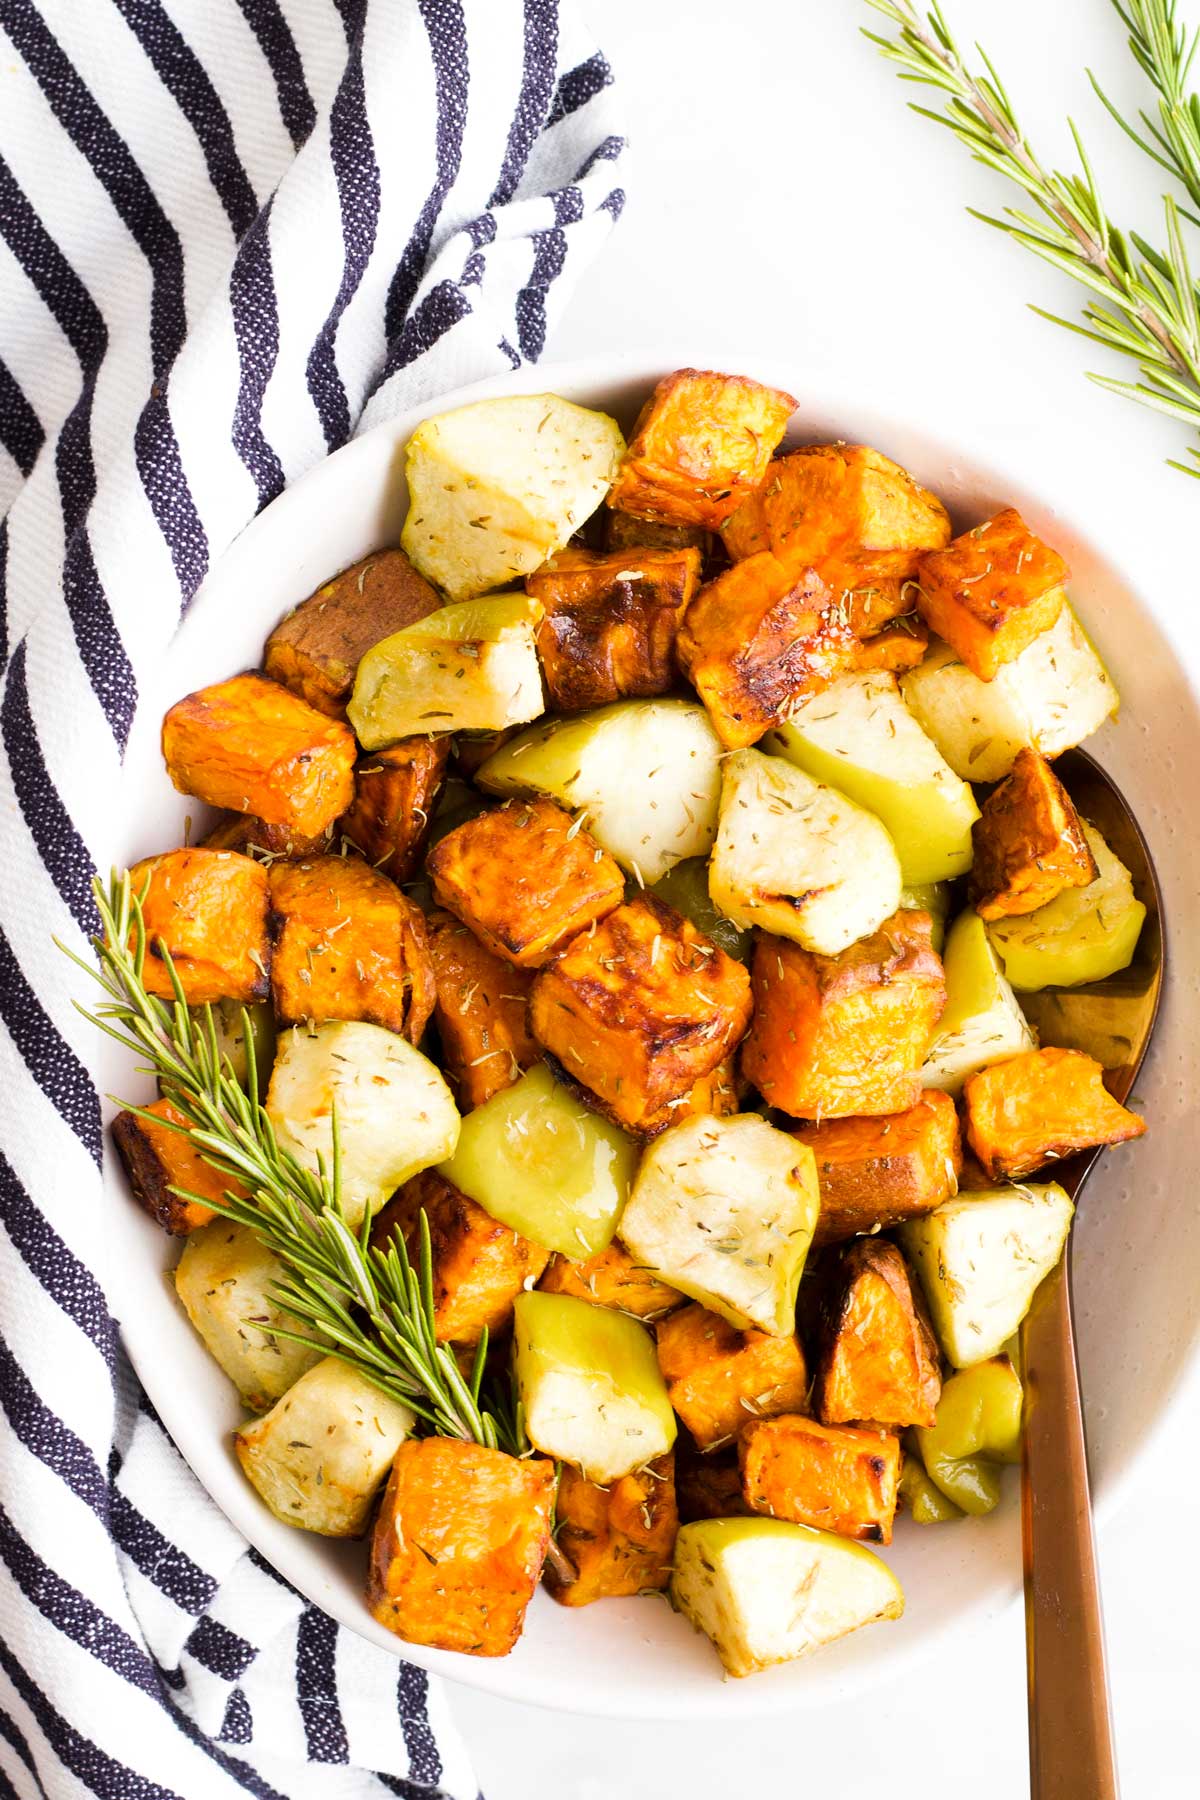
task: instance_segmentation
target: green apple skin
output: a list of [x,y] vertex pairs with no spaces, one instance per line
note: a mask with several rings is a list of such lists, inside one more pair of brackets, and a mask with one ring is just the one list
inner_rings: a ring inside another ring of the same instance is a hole
[[991,1511],[999,1501],[1001,1467],[1021,1461],[1023,1388],[1008,1356],[1001,1354],[952,1375],[943,1386],[933,1427],[918,1427],[914,1434],[926,1474],[939,1490],[963,1512],[976,1515]]
[[970,1076],[983,1068],[1036,1047],[1036,1039],[1003,972],[982,920],[971,907],[957,917],[949,929],[942,952],[947,988],[947,1002],[922,1073],[923,1085],[958,1094]]

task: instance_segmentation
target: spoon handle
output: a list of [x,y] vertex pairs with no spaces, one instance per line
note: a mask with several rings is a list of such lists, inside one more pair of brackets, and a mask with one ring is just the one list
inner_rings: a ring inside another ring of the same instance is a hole
[[1064,1260],[1043,1283],[1021,1333],[1026,1400],[1022,1477],[1022,1498],[1031,1800],[1119,1800],[1112,1732],[1082,1412],[1071,1309],[1070,1282]]

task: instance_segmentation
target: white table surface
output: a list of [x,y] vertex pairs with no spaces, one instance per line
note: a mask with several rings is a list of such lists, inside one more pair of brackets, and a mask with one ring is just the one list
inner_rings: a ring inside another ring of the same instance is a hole
[[[1081,375],[1104,355],[1033,316],[1027,301],[1072,314],[1078,289],[966,215],[965,205],[996,211],[1009,198],[1002,184],[935,127],[905,112],[906,91],[856,30],[874,17],[860,0],[582,0],[582,10],[621,78],[636,158],[625,216],[602,260],[585,277],[550,345],[551,361],[633,346],[734,342],[778,356],[792,351],[887,380],[888,402],[952,437],[958,420],[982,422],[1005,457],[1018,447],[1033,487],[1041,471],[1080,513],[1118,521],[1124,563],[1147,592],[1179,590],[1180,603],[1195,606],[1199,489],[1168,470],[1139,482],[1135,506],[1123,492],[1126,471],[1184,454],[1185,429],[1096,390]],[[973,1800],[1016,1800],[1027,1791],[1022,1614],[1016,1602],[986,1633],[963,1634],[951,1658],[842,1705],[722,1731],[687,1725],[616,1724],[496,1702],[457,1685],[449,1691],[488,1800],[721,1800],[730,1795],[921,1798],[966,1786]],[[1200,1760],[1200,1573],[1200,1430],[1200,1380],[1195,1383],[1099,1533],[1110,1663],[1125,1800],[1182,1800],[1196,1793]],[[944,0],[950,22],[965,45],[979,37],[999,64],[1031,138],[1046,155],[1067,159],[1066,112],[1082,124],[1113,213],[1159,236],[1159,180],[1106,119],[1082,72],[1088,63],[1123,103],[1139,90],[1107,0]],[[1199,0],[1181,0],[1184,15],[1200,21]]]

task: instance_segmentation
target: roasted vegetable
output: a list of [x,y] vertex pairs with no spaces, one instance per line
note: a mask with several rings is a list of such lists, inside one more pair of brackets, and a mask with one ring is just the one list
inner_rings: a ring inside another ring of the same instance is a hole
[[428,839],[434,810],[443,785],[451,738],[413,737],[371,754],[356,765],[354,802],[339,822],[340,835],[368,861],[398,883],[408,882],[419,868]]
[[362,658],[347,712],[359,740],[368,752],[421,733],[471,729],[494,730],[532,720],[543,712],[542,683],[534,642],[541,609],[523,593],[505,593],[447,606],[381,641]]
[[410,502],[401,542],[419,571],[457,601],[480,595],[534,570],[565,543],[600,504],[614,476],[625,443],[615,420],[602,413],[584,409],[550,393],[483,400],[427,419],[409,438],[405,466]]
[[933,1484],[956,1508],[971,1515],[989,1512],[998,1504],[1003,1466],[1021,1461],[1022,1386],[1007,1355],[999,1355],[952,1375],[945,1384],[933,1424],[914,1433],[925,1472]]
[[779,758],[741,749],[727,758],[724,767],[718,832],[710,866],[710,892],[715,905],[738,925],[769,932],[831,957],[878,929],[898,908],[902,884],[899,860],[888,833],[873,814]]
[[743,377],[683,368],[661,380],[640,413],[608,499],[609,506],[647,519],[718,528],[767,475],[770,459],[797,404],[793,396]]
[[741,1037],[751,1014],[748,974],[671,908],[646,894],[608,914],[593,931],[575,940],[534,982],[530,1013],[533,1035],[559,1060],[569,1075],[597,1095],[607,1111],[634,1130],[643,1126],[669,1102],[683,1099],[696,1081],[718,1067]]
[[605,1249],[583,1260],[574,1260],[556,1253],[551,1259],[538,1285],[541,1291],[566,1294],[595,1304],[614,1308],[645,1320],[658,1320],[683,1304],[684,1297],[637,1262],[615,1238]]
[[945,1522],[964,1517],[963,1509],[947,1497],[928,1476],[918,1455],[913,1452],[910,1439],[906,1439],[906,1448],[899,1481],[899,1507],[907,1510],[915,1524],[921,1525]]
[[1104,980],[1126,968],[1133,958],[1145,916],[1145,907],[1134,895],[1131,875],[1092,826],[1084,822],[1081,828],[1097,868],[1096,878],[1086,887],[1066,889],[1048,903],[1023,917],[999,920],[988,927],[988,938],[1002,961],[1007,978],[1021,991],[1036,991],[1048,986],[1071,987]]
[[1072,801],[1048,762],[1036,751],[1025,747],[1017,754],[1011,774],[991,793],[973,830],[974,856],[969,893],[979,915],[988,921],[1034,912],[1065,890],[1086,887],[1097,878],[1098,869]]
[[657,1353],[672,1405],[701,1451],[710,1451],[732,1441],[748,1419],[807,1410],[809,1379],[803,1351],[795,1332],[775,1336],[755,1329],[740,1330],[724,1317],[694,1303],[664,1319],[657,1328]]
[[754,1421],[743,1428],[738,1449],[745,1498],[753,1511],[857,1539],[890,1544],[897,1499],[901,1454],[898,1436],[877,1430],[826,1425],[796,1414]]
[[264,670],[328,716],[343,718],[359,661],[378,641],[435,611],[442,602],[434,589],[417,573],[401,549],[381,549],[344,570],[286,616],[268,638],[264,654]]
[[266,1415],[238,1430],[233,1443],[242,1469],[270,1510],[286,1524],[332,1537],[360,1537],[365,1532],[376,1497],[396,1453],[412,1429],[414,1414],[332,1355],[317,1363],[296,1381]]
[[948,1360],[959,1368],[994,1357],[1018,1328],[1042,1279],[1059,1261],[1070,1226],[1073,1204],[1060,1186],[1023,1186],[976,1189],[942,1205],[934,1213],[900,1227],[899,1238],[921,1281],[938,1339]]
[[422,915],[388,878],[356,857],[328,856],[301,862],[281,860],[270,867],[270,896],[278,932],[271,972],[271,991],[277,1019],[282,1025],[366,1020],[418,1043],[433,1011],[436,993]]
[[929,915],[902,909],[885,922],[879,931],[836,956],[817,956],[779,938],[759,937],[752,966],[755,1017],[742,1048],[742,1070],[769,1103],[798,1118],[854,1117],[904,1112],[919,1101],[924,1084],[921,1067],[946,998],[942,965],[931,949]]
[[917,666],[923,659],[929,647],[929,632],[915,614],[905,614],[859,640],[855,651],[854,668],[860,672],[889,672],[897,676]]
[[[155,1120],[127,1111],[118,1112],[112,1123],[112,1134],[137,1203],[169,1233],[183,1236],[209,1223],[215,1215],[205,1199],[220,1201],[228,1188],[244,1193],[239,1184],[219,1175],[192,1143],[186,1116],[164,1097],[145,1108]],[[185,1199],[171,1189],[182,1186],[202,1199]]]
[[513,800],[456,828],[438,843],[426,863],[438,903],[465,922],[492,953],[521,968],[540,968],[575,937],[619,906],[624,898],[624,877],[616,862],[561,807],[546,799]]
[[353,796],[354,736],[346,724],[326,717],[280,684],[252,671],[197,691],[172,705],[162,723],[162,751],[170,778],[177,789],[212,806],[247,814],[306,836],[319,836],[348,808]]
[[286,825],[271,824],[253,815],[228,812],[221,815],[216,824],[201,840],[200,848],[238,852],[268,863],[278,856],[297,857],[327,854],[335,848],[335,822],[314,834],[301,833]]
[[267,870],[250,858],[231,852],[199,848],[174,850],[139,862],[130,871],[131,892],[140,896],[146,943],[142,976],[147,992],[172,1001],[176,994],[159,951],[165,946],[189,1003],[198,1005],[224,999],[246,1004],[266,999],[272,950],[268,924],[269,903]]
[[589,835],[642,883],[653,886],[675,863],[709,853],[714,839],[721,783],[719,742],[701,706],[677,699],[626,701],[573,718],[555,720],[520,734],[491,757],[478,772],[480,786],[501,793],[544,793],[567,808],[585,814]]
[[637,1155],[634,1141],[567,1092],[542,1063],[468,1114],[463,1121],[457,1149],[439,1171],[495,1218],[544,1248],[570,1256],[591,1256],[607,1247],[628,1195]]
[[670,1129],[646,1148],[619,1228],[622,1241],[640,1263],[743,1330],[755,1327],[781,1337],[793,1332],[797,1287],[819,1208],[815,1167],[811,1152],[755,1114],[727,1118],[694,1118]]
[[972,865],[972,824],[980,815],[969,785],[954,774],[907,708],[893,674],[865,672],[846,675],[768,736],[763,746],[874,814],[884,825],[896,849],[905,886],[939,882],[958,877]]
[[497,957],[482,945],[468,927],[448,913],[437,911],[426,917],[426,937],[436,983],[435,1017],[444,1068],[462,1111],[466,1112],[517,1080],[542,1055],[527,1026],[530,974]]
[[[928,1212],[955,1194],[962,1155],[958,1118],[953,1101],[945,1094],[930,1089],[907,1111],[883,1117],[830,1118],[799,1128],[794,1135],[814,1152],[820,1196],[820,1209],[813,1241],[819,1247],[897,1224]],[[883,1416],[860,1411],[854,1417]]]
[[248,1228],[218,1218],[189,1235],[173,1277],[176,1293],[192,1324],[249,1409],[262,1412],[287,1391],[322,1355],[318,1348],[310,1348],[279,1331],[292,1332],[296,1322],[276,1305],[271,1295],[287,1273],[282,1264]]
[[430,1437],[401,1444],[375,1524],[366,1599],[374,1619],[408,1642],[484,1656],[507,1655],[521,1633],[525,1611],[537,1585],[550,1536],[556,1480],[555,1464],[543,1458],[519,1458],[463,1440]]
[[1036,1039],[1004,975],[985,926],[973,908],[961,913],[950,928],[943,951],[946,987],[946,1005],[935,1032],[921,1076],[926,1086],[957,1095],[966,1080],[980,1069],[1036,1047]]
[[556,1542],[575,1570],[575,1581],[562,1585],[551,1576],[548,1586],[555,1599],[566,1606],[581,1606],[606,1597],[630,1596],[667,1588],[671,1575],[672,1555],[678,1524],[675,1496],[673,1455],[669,1452],[605,1488],[589,1481],[570,1465],[563,1466],[558,1485]]
[[521,1293],[514,1306],[514,1371],[526,1430],[536,1449],[576,1466],[587,1480],[608,1485],[671,1450],[677,1427],[647,1328],[627,1315],[563,1295],[535,1292]]
[[946,922],[952,901],[952,888],[947,882],[926,884],[906,885],[902,890],[900,904],[902,909],[923,911],[929,914],[931,921],[931,947],[941,956],[946,935]]
[[744,1676],[806,1655],[869,1623],[901,1617],[905,1601],[899,1582],[885,1562],[864,1547],[824,1532],[770,1518],[726,1518],[693,1522],[681,1528],[676,1543],[671,1593],[675,1607],[712,1640],[728,1675]]
[[964,664],[981,680],[988,681],[1056,622],[1066,599],[1063,585],[1069,573],[1066,561],[1030,530],[1015,508],[1006,508],[989,520],[952,540],[945,548],[928,550],[918,558],[916,605],[933,631],[950,643]]
[[1046,1047],[988,1067],[969,1078],[964,1088],[967,1138],[985,1173],[993,1179],[1008,1177],[1019,1179],[1079,1150],[1124,1142],[1144,1134],[1145,1122],[1118,1103],[1104,1087],[1104,1069],[1099,1062],[1079,1051]]
[[[249,1061],[244,1022],[249,1021],[250,1039],[254,1050],[258,1097],[265,1098],[276,1047],[276,1030],[273,1009],[268,1000],[247,1006],[233,1001],[221,1001],[211,1004],[210,1012],[218,1050],[236,1081],[245,1088],[248,1079]],[[196,1024],[207,1031],[207,1021],[203,1009],[192,1009]]]
[[864,1419],[892,1427],[932,1424],[941,1388],[937,1347],[920,1293],[914,1291],[904,1259],[895,1245],[884,1239],[860,1238],[843,1250],[826,1299],[815,1372],[812,1406],[825,1424],[842,1424]]
[[676,1499],[681,1524],[703,1519],[719,1519],[748,1516],[750,1511],[744,1500],[735,1447],[702,1453],[683,1436],[676,1444]]
[[680,550],[694,548],[707,555],[711,536],[703,527],[646,520],[629,513],[605,508],[602,521],[604,545],[610,551],[624,551],[629,549]]
[[265,1105],[279,1144],[308,1169],[332,1168],[334,1113],[336,1109],[341,1158],[342,1201],[349,1223],[356,1227],[365,1211],[375,1211],[395,1189],[415,1174],[450,1155],[458,1139],[459,1117],[447,1085],[434,1065],[401,1037],[372,1023],[356,1021],[295,1028],[282,1034]]
[[675,644],[680,617],[699,584],[701,557],[698,549],[644,550],[633,556],[621,550],[600,556],[569,548],[526,579],[526,590],[544,609],[537,644],[552,709],[563,714],[599,706],[627,697],[667,694],[675,684]]
[[719,910],[710,896],[708,860],[697,856],[677,864],[655,883],[651,892],[686,918],[728,955],[742,962],[748,962],[752,947],[751,933],[738,927]]

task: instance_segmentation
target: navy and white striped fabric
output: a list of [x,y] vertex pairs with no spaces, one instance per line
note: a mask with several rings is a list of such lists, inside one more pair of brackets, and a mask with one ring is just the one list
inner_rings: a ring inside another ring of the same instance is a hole
[[88,1030],[71,1008],[76,975],[49,945],[52,932],[79,949],[93,924],[89,873],[109,865],[110,799],[141,688],[208,568],[261,505],[355,431],[440,390],[537,358],[566,286],[621,213],[621,154],[608,67],[553,0],[0,0],[0,796],[4,833],[0,872],[0,1225],[0,1797],[97,1795],[144,1800],[446,1793],[473,1797],[473,1778],[426,1677],[334,1627],[249,1552],[184,1467],[124,1362],[103,1282],[102,1144]]

